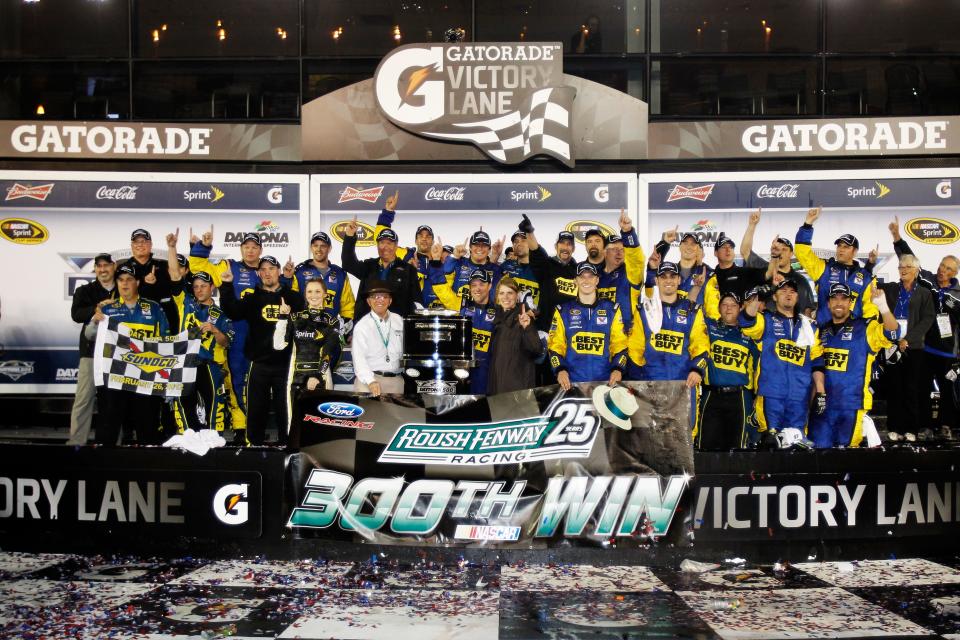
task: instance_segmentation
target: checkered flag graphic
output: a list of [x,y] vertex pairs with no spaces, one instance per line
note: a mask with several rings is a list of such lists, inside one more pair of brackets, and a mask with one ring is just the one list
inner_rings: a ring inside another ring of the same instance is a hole
[[[465,129],[463,133],[451,133],[431,132],[424,135],[450,140],[467,140],[472,142],[485,153],[499,162],[510,164],[518,163],[534,155],[543,154],[557,158],[570,167],[574,166],[570,138],[572,105],[577,92],[573,87],[565,86],[540,89],[534,92],[516,111],[485,121],[453,124],[454,127]],[[481,129],[474,133],[466,129]]]
[[115,318],[108,318],[101,322],[98,328],[94,362],[94,378],[98,386],[146,395],[174,398],[189,395],[196,380],[196,369],[201,340],[189,338],[187,330],[173,336],[151,338],[140,340],[131,337],[128,327]]

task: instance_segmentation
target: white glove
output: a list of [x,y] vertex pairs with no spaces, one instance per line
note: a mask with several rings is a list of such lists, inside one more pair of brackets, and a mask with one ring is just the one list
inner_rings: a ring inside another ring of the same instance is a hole
[[888,303],[885,294],[873,300],[878,309],[881,314],[886,313],[890,311]]

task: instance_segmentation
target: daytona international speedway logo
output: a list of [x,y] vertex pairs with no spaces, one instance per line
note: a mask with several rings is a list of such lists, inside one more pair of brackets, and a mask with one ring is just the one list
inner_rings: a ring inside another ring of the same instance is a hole
[[589,455],[600,426],[600,420],[594,411],[591,400],[586,398],[568,398],[555,403],[541,416],[478,424],[430,424],[408,423],[399,428],[379,458],[379,462],[418,464],[481,465],[514,463],[561,458],[583,458]]

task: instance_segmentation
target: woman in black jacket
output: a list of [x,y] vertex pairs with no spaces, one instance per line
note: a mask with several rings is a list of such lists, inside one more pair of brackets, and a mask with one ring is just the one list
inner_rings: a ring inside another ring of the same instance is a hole
[[536,360],[543,356],[544,350],[534,320],[535,314],[523,304],[518,304],[520,293],[519,287],[513,278],[506,276],[499,281],[497,292],[497,312],[492,331],[489,361],[489,371],[487,391],[488,395],[532,388],[536,385]]

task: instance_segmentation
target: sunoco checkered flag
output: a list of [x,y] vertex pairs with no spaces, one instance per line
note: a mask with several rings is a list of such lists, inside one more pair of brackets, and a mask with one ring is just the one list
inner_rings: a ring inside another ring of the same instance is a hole
[[557,158],[570,167],[574,165],[570,141],[571,113],[576,91],[572,86],[546,88],[535,91],[513,112],[485,121],[452,124],[456,128],[484,130],[477,132],[450,133],[430,132],[429,136],[453,140],[470,140],[484,152],[499,162],[513,164],[535,155],[544,154]]
[[196,367],[201,340],[189,338],[187,330],[173,336],[149,338],[142,340],[130,337],[129,328],[114,318],[107,318],[99,324],[94,355],[94,378],[97,385],[141,394],[174,398],[189,394],[196,379]]

